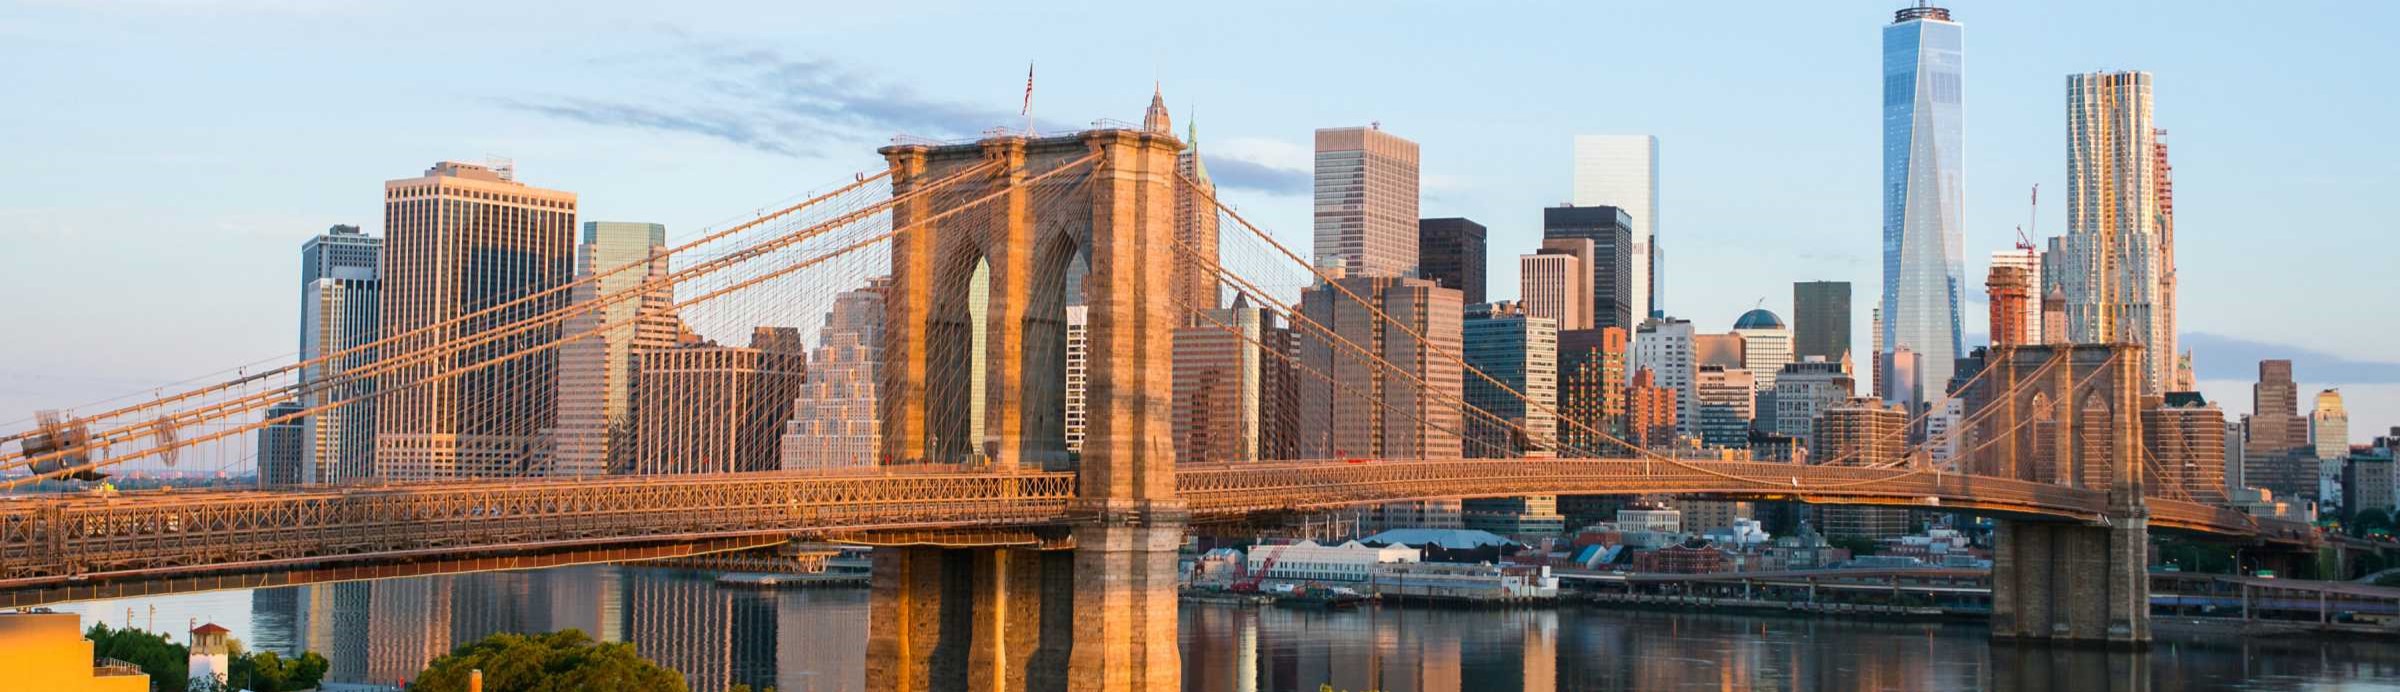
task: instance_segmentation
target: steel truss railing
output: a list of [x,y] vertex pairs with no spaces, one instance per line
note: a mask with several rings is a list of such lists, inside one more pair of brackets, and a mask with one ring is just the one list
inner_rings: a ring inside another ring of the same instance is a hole
[[[778,474],[687,475],[575,480],[477,481],[302,492],[146,492],[107,497],[20,498],[0,504],[0,590],[89,578],[142,578],[195,573],[509,553],[759,535],[821,536],[891,529],[1003,529],[1066,522],[1077,487],[1073,473],[942,473],[818,476]],[[1476,459],[1399,461],[1301,461],[1189,466],[1178,471],[1178,493],[1198,521],[1414,500],[1560,494],[1678,494],[1970,511],[2091,522],[2107,522],[2107,492],[2010,479],[1927,473],[1870,484],[1841,484],[1889,475],[1879,469],[1756,462],[1702,462],[1717,474],[1636,459]],[[2151,526],[2232,536],[2304,540],[2305,528],[2263,524],[2230,509],[2150,497]],[[1729,479],[1789,479],[1784,484]]]
[[457,554],[548,550],[574,546],[671,541],[754,534],[803,534],[862,529],[1053,523],[1062,516],[1075,488],[1071,474],[963,474],[819,477],[765,474],[666,476],[600,481],[494,481],[429,484],[328,492],[134,493],[112,497],[0,502],[0,588],[75,577],[162,575],[204,569],[254,569],[335,561],[393,560]]

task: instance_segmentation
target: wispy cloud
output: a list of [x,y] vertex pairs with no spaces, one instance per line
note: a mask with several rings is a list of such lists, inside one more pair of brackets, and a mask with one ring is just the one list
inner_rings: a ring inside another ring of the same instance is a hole
[[797,143],[809,139],[802,130],[795,128],[760,131],[761,122],[735,114],[699,111],[672,113],[654,107],[566,98],[543,102],[503,99],[497,101],[504,107],[587,124],[690,134],[717,139],[764,152],[798,157],[818,154],[814,149],[804,149]]
[[[702,137],[777,156],[814,157],[903,134],[942,140],[971,138],[991,128],[1021,126],[1023,117],[1016,113],[927,96],[838,61],[789,55],[767,48],[725,49],[668,26],[660,32],[677,38],[678,47],[661,52],[593,59],[587,66],[610,73],[621,84],[657,83],[638,97],[505,97],[492,99],[499,107],[580,124]],[[1312,182],[1313,153],[1307,146],[1274,139],[1236,137],[1209,143],[1204,149],[1211,178],[1223,188],[1292,196],[1309,194]],[[1079,125],[1038,120],[1035,128],[1048,132],[1079,130]],[[1454,182],[1445,178],[1426,182],[1429,189]]]
[[1314,154],[1311,147],[1279,139],[1256,137],[1233,137],[1217,140],[1204,137],[1201,148],[1213,181],[1222,188],[1241,189],[1280,195],[1307,195],[1312,187]]
[[1301,195],[1310,192],[1313,178],[1311,171],[1282,168],[1231,156],[1206,153],[1206,163],[1211,180],[1222,188],[1248,190],[1281,195]]
[[2208,333],[2186,333],[2181,336],[2180,347],[2193,351],[2200,379],[2243,380],[2256,379],[2258,361],[2268,359],[2287,359],[2293,362],[2296,380],[2334,384],[2377,384],[2400,383],[2400,362],[2357,360],[2304,347],[2266,342]]
[[[616,58],[591,61],[591,68],[623,73],[621,82],[661,81],[688,93],[643,93],[638,99],[565,97],[494,99],[501,107],[584,124],[699,136],[774,155],[797,157],[821,156],[830,145],[877,141],[899,133],[945,140],[971,137],[991,127],[1022,124],[1018,114],[929,97],[835,61],[787,56],[774,50],[758,48],[727,50],[688,40],[675,49],[633,59]],[[1075,129],[1060,123],[1037,121],[1036,127],[1047,132]]]

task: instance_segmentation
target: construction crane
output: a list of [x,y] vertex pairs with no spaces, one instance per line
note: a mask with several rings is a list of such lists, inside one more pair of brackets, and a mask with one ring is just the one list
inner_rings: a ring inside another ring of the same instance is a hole
[[1232,591],[1239,593],[1254,593],[1259,591],[1261,583],[1265,577],[1271,570],[1284,546],[1275,546],[1276,550],[1268,554],[1262,561],[1259,568],[1228,587]]
[[2036,182],[2032,187],[2029,205],[2028,225],[2018,226],[2016,230],[2017,238],[2016,249],[2030,251],[2035,249],[2029,229],[2033,233],[2038,234],[2038,194],[2039,186]]

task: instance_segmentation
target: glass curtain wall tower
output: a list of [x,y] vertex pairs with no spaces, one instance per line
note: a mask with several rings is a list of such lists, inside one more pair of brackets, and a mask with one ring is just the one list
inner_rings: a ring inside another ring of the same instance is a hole
[[1919,356],[1924,368],[1920,382],[1947,382],[1962,348],[1960,305],[1963,270],[1963,27],[1951,19],[1950,11],[1922,4],[1895,12],[1895,21],[1884,28],[1883,277],[1881,349],[1907,348]]

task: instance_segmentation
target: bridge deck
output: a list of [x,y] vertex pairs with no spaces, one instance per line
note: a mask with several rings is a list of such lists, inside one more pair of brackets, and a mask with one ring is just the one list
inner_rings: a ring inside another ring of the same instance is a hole
[[[1039,472],[1004,475],[944,469],[925,473],[892,470],[830,475],[757,474],[612,477],[584,480],[505,479],[294,491],[145,491],[114,495],[24,496],[0,499],[0,590],[84,579],[165,577],[202,573],[680,542],[747,536],[815,537],[872,530],[1005,528],[1064,523],[1077,492],[1074,473]],[[1693,494],[1820,503],[1921,507],[2080,522],[2101,522],[2104,492],[2015,480],[1928,472],[1895,477],[1893,470],[1748,462],[1707,462],[1699,470],[1643,460],[1522,460],[1324,461],[1195,466],[1178,471],[1178,492],[1199,521],[1407,500],[1550,494]],[[2152,498],[2151,526],[2233,537],[2306,542],[2307,527],[2262,524],[2230,509]]]

